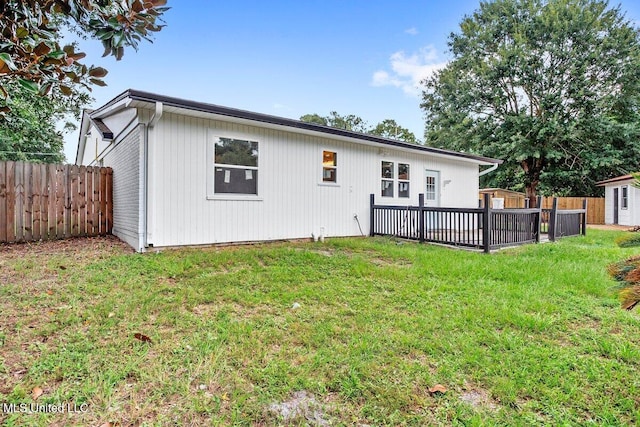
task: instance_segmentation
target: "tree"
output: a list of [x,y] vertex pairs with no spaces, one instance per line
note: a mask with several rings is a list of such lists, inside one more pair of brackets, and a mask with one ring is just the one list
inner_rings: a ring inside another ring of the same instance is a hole
[[[100,67],[88,67],[79,61],[86,55],[76,51],[76,45],[60,46],[61,32],[65,28],[80,35],[86,35],[101,40],[105,49],[104,56],[112,55],[118,60],[122,58],[126,45],[136,48],[141,40],[150,40],[150,34],[163,28],[158,23],[166,9],[166,0],[125,0],[121,1],[75,0],[34,0],[30,1],[4,0],[0,2],[0,91],[6,98],[9,94],[6,82],[15,80],[29,91],[48,94],[53,87],[58,87],[63,95],[72,95],[72,86],[80,86],[90,89],[90,85],[104,85],[102,79],[108,71]],[[8,108],[4,105],[3,112]]]
[[[6,112],[0,121],[0,160],[5,160],[59,163],[64,161],[63,147],[64,143],[63,132],[75,129],[71,119],[79,119],[78,113],[82,107],[88,103],[90,98],[86,92],[73,89],[71,94],[67,95],[62,94],[57,88],[52,89],[48,96],[41,96],[15,82],[7,82],[6,87],[11,96],[8,101],[10,110]],[[56,125],[62,123],[61,131]]]
[[481,3],[479,10],[462,20],[459,32],[449,35],[449,49],[453,59],[447,66],[425,82],[422,106],[427,118],[426,138],[429,144],[506,159],[501,179],[509,179],[518,169],[528,197],[534,203],[539,188],[555,193],[580,192],[587,195],[596,191],[595,182],[606,177],[639,168],[640,164],[640,121],[639,112],[640,78],[640,52],[639,33],[618,8],[609,8],[606,0],[497,0]]
[[414,134],[406,128],[399,126],[396,121],[392,119],[385,119],[374,127],[370,129],[368,133],[378,135],[387,138],[399,140],[412,143],[418,143],[418,142]]
[[342,116],[335,111],[333,111],[327,116],[321,116],[317,114],[307,114],[300,117],[301,121],[347,130],[355,132],[366,133],[368,128],[367,123],[361,117],[353,115]]
[[387,138],[399,140],[412,143],[419,143],[413,133],[397,124],[396,120],[388,119],[384,120],[373,127],[369,127],[368,123],[360,117],[355,115],[351,115],[343,116],[332,110],[329,116],[321,116],[317,114],[307,114],[300,117],[300,121],[311,123],[363,133],[373,134]]

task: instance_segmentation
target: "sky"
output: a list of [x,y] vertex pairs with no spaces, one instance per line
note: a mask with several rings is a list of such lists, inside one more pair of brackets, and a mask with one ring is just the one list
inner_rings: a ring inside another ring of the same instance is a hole
[[[393,119],[422,139],[424,132],[424,118],[420,106],[420,82],[445,65],[450,58],[447,52],[448,34],[457,31],[462,18],[473,13],[479,6],[479,0],[397,0],[393,1],[359,0],[245,1],[215,2],[208,0],[168,0],[171,9],[164,15],[166,27],[154,36],[153,43],[142,42],[137,51],[129,47],[121,61],[102,57],[103,48],[97,40],[78,40],[81,50],[88,54],[83,62],[107,68],[106,87],[94,87],[91,94],[95,100],[89,108],[98,108],[127,89],[143,90],[159,94],[296,119],[305,114],[327,115],[332,111],[360,116],[372,126],[385,119]],[[610,3],[620,4],[628,19],[640,26],[640,2],[635,0]],[[75,132],[65,136],[65,154],[68,162],[74,162],[79,133]]]

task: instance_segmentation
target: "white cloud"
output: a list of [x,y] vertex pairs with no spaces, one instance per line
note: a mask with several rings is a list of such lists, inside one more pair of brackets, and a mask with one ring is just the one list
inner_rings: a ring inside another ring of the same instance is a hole
[[416,35],[419,33],[417,29],[414,27],[413,27],[406,29],[404,32],[407,34],[415,36]]
[[447,62],[438,57],[437,52],[433,46],[427,46],[422,48],[416,53],[408,55],[403,51],[394,52],[390,57],[390,64],[392,72],[382,70],[378,70],[373,74],[371,84],[378,87],[385,86],[392,86],[400,88],[408,95],[417,97],[421,94],[420,82],[430,77],[432,74],[446,66]]

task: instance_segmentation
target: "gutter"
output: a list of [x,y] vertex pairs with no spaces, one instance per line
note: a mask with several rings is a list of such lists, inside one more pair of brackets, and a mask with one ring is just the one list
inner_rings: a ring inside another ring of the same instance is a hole
[[141,147],[142,151],[141,156],[141,177],[139,186],[139,197],[142,202],[139,217],[139,251],[144,252],[149,245],[148,238],[148,227],[149,221],[148,216],[149,194],[148,190],[149,178],[149,148],[150,130],[156,126],[163,114],[163,102],[156,102],[154,114],[146,125],[142,123],[143,129],[143,142]]
[[486,175],[494,171],[498,168],[499,164],[497,163],[496,163],[484,170],[479,173],[479,177]]

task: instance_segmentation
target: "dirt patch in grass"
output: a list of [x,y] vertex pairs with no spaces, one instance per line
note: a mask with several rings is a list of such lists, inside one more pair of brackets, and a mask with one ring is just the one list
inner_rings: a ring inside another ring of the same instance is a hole
[[324,405],[317,401],[313,395],[304,391],[299,391],[294,393],[290,399],[284,402],[278,403],[274,403],[269,406],[269,411],[274,414],[287,423],[298,422],[303,420],[314,426],[329,426],[330,422],[325,419],[325,410]]
[[497,410],[499,407],[496,402],[494,402],[489,393],[485,390],[476,387],[462,392],[459,398],[462,402],[466,403],[473,407],[477,409],[487,409],[493,411]]

